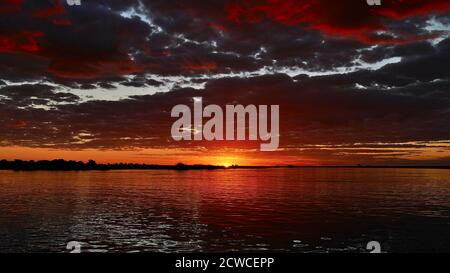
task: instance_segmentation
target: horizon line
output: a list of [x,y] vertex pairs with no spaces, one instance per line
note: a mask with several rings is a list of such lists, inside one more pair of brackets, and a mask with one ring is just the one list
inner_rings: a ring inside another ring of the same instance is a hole
[[79,170],[109,170],[120,169],[124,170],[129,169],[173,169],[177,170],[184,169],[188,170],[193,169],[252,169],[285,168],[375,168],[430,169],[450,169],[450,165],[372,165],[368,164],[340,165],[294,165],[290,164],[282,165],[239,165],[235,164],[231,165],[197,164],[187,164],[181,163],[173,164],[123,163],[125,162],[109,163],[97,163],[94,160],[82,161],[60,159],[46,160],[24,160],[18,159],[12,160],[2,159],[0,162],[0,170]]

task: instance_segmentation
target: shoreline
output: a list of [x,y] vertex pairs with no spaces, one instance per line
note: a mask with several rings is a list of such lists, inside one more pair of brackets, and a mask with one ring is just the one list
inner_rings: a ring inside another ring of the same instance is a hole
[[450,169],[450,166],[410,166],[400,165],[396,166],[378,165],[354,165],[306,166],[290,165],[268,166],[240,166],[236,165],[230,166],[206,165],[199,164],[189,165],[181,163],[174,165],[140,164],[117,163],[115,164],[98,164],[92,160],[87,163],[79,161],[51,160],[53,161],[26,161],[18,160],[12,161],[0,160],[0,170],[21,171],[102,171],[125,170],[173,170],[177,171],[200,170],[231,170],[252,169],[256,170],[261,169]]

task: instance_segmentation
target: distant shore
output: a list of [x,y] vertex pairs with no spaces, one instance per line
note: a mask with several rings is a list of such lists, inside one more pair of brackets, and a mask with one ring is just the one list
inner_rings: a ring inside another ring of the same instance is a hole
[[112,170],[176,170],[180,171],[189,170],[214,170],[237,169],[265,169],[288,168],[371,168],[408,169],[450,169],[450,166],[392,166],[370,165],[353,165],[331,166],[297,166],[291,165],[269,166],[240,166],[236,165],[230,166],[204,165],[198,164],[192,165],[188,165],[181,163],[174,165],[140,164],[121,163],[109,164],[97,164],[95,161],[91,160],[87,162],[77,161],[68,161],[60,159],[55,160],[28,161],[18,160],[11,161],[3,160],[0,161],[0,170],[33,171],[80,171],[101,170],[105,171]]

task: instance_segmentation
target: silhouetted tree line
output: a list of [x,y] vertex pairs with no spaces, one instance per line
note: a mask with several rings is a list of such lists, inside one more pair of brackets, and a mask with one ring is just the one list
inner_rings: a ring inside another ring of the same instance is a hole
[[39,170],[72,171],[95,170],[176,170],[208,170],[231,169],[255,169],[278,168],[361,168],[402,168],[425,169],[450,169],[450,166],[376,166],[360,165],[360,164],[352,166],[294,166],[290,165],[284,166],[242,166],[234,165],[230,167],[207,165],[187,165],[179,162],[177,165],[159,165],[137,164],[124,163],[108,164],[97,164],[94,160],[90,160],[86,163],[81,161],[68,161],[61,159],[55,160],[28,161],[18,160],[11,161],[3,160],[0,161],[0,170],[9,170],[28,171]]
[[106,170],[135,169],[140,170],[151,169],[174,170],[199,170],[206,169],[210,170],[217,169],[226,169],[222,166],[202,165],[187,165],[180,163],[176,165],[158,165],[136,164],[121,163],[113,164],[98,164],[94,161],[90,159],[87,163],[80,161],[68,161],[61,159],[55,160],[28,161],[18,160],[11,161],[3,160],[0,161],[0,170],[64,170]]

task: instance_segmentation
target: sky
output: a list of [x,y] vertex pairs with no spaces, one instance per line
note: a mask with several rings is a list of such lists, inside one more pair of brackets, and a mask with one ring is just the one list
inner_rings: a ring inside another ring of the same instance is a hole
[[[383,0],[381,6],[369,6],[365,0],[219,0],[215,1],[119,0],[81,0],[81,6],[71,6],[62,0],[0,0],[0,158],[32,160],[63,158],[69,160],[95,160],[102,163],[125,162],[168,164],[183,162],[188,164],[247,165],[449,165],[450,159],[450,2],[446,0]],[[193,105],[193,97],[202,97],[204,104],[280,105],[280,148],[273,152],[260,152],[259,143],[250,141],[173,141],[171,134],[171,109],[178,104]]]

